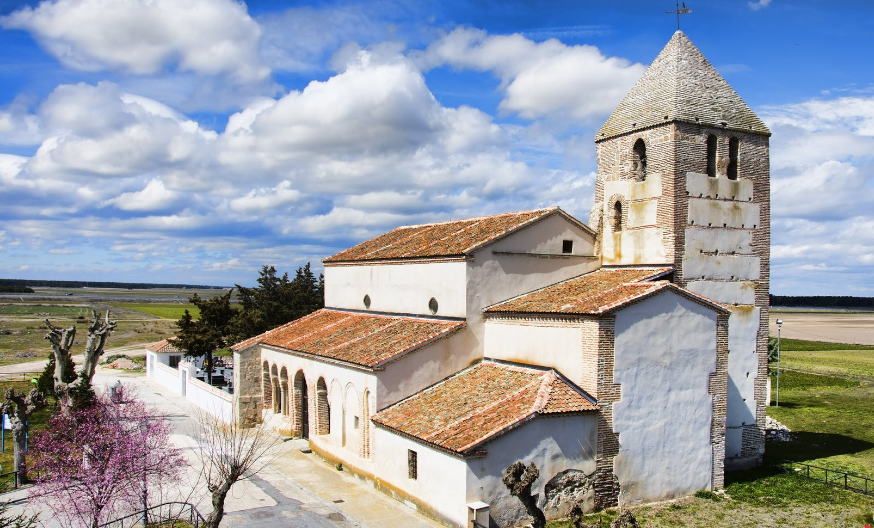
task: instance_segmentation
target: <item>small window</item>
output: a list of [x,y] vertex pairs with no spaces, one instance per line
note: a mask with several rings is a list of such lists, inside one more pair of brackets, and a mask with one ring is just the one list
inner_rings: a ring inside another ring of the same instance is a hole
[[171,355],[173,356],[169,356],[169,366],[172,368],[178,368],[178,366],[180,362],[181,357],[177,355]]
[[366,309],[369,309],[371,305],[371,300],[369,296],[370,295],[365,295],[363,299],[363,303]]
[[623,214],[621,201],[617,201],[614,205],[614,212],[612,226],[614,231],[621,231],[622,227],[622,214]]
[[354,429],[359,429],[359,418],[358,416],[354,416]]
[[413,480],[417,480],[417,452],[412,450],[408,450],[408,478]]
[[439,307],[438,303],[435,298],[432,297],[429,301],[428,305],[429,309],[429,310],[432,315],[437,313]]
[[717,153],[717,140],[716,136],[712,134],[708,136],[706,145],[707,151],[707,175],[711,177],[716,177]]
[[562,245],[562,253],[567,254],[573,253],[573,240],[563,240]]
[[632,170],[635,177],[642,181],[646,179],[647,167],[647,163],[646,146],[643,139],[638,139],[633,146],[633,159]]
[[734,180],[738,180],[738,165],[739,145],[739,141],[736,137],[732,137],[729,142],[729,162],[727,172],[728,179]]

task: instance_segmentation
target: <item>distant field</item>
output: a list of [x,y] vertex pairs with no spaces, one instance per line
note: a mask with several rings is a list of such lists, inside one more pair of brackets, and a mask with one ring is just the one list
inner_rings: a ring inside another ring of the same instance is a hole
[[184,304],[174,303],[143,303],[139,304],[133,303],[115,303],[111,305],[125,309],[150,315],[164,319],[179,320],[187,309],[195,319],[200,317],[200,310],[194,305],[189,303]]
[[822,311],[805,311],[771,310],[769,314],[770,322],[770,335],[776,337],[778,332],[776,320],[781,318],[783,322],[781,333],[783,338],[839,343],[853,343],[869,345],[874,345],[874,312]]
[[92,308],[88,306],[77,305],[73,306],[69,305],[39,304],[6,304],[0,305],[0,317],[15,317],[19,318],[28,317],[28,318],[57,317],[67,318],[90,317]]

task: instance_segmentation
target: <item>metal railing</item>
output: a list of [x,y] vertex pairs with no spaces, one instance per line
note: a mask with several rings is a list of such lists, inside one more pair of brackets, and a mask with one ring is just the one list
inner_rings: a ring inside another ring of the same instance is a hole
[[136,526],[160,526],[178,521],[183,521],[187,523],[193,528],[198,528],[204,523],[205,519],[192,504],[185,502],[167,502],[149,508],[144,512],[142,510],[100,525],[99,528],[128,528]]
[[830,485],[840,487],[846,490],[864,494],[874,496],[874,479],[838,470],[821,467],[786,459],[772,458],[769,457],[773,464],[785,468],[787,471],[791,471],[795,474]]

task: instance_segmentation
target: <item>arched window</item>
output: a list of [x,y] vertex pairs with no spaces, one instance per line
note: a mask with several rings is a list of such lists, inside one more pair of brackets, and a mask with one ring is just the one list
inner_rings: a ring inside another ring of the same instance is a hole
[[647,167],[646,146],[643,139],[638,139],[633,146],[633,161],[632,170],[635,176],[642,181],[646,179]]
[[270,374],[270,367],[269,362],[265,361],[262,368],[262,403],[264,409],[272,409],[273,405],[272,400],[273,389]]
[[293,391],[295,407],[294,411],[293,424],[296,433],[302,438],[309,438],[309,411],[307,382],[302,371],[300,369],[295,375],[293,383]]
[[736,137],[732,137],[729,142],[729,162],[727,170],[727,177],[732,180],[737,180],[738,176],[738,169],[739,141]]
[[326,383],[323,377],[320,377],[317,382],[316,392],[317,396],[316,404],[317,422],[317,434],[322,435],[330,434],[330,405],[328,399],[328,391]]
[[614,231],[621,231],[622,227],[622,214],[623,214],[621,201],[617,200],[614,205],[614,208],[612,226]]
[[707,138],[706,146],[707,150],[707,175],[711,177],[716,177],[717,153],[717,140],[716,136],[711,134]]

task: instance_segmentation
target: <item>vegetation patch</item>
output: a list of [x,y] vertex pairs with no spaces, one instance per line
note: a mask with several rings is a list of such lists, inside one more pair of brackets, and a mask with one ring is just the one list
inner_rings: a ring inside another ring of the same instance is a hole
[[[831,389],[857,387],[861,384],[859,381],[833,376],[788,370],[781,368],[780,381],[780,391],[806,390]],[[776,388],[777,376],[771,376],[772,387]]]
[[88,306],[77,306],[46,304],[6,304],[0,306],[0,316],[25,317],[41,318],[45,317],[54,318],[60,317],[67,318],[90,317],[92,308]]
[[178,320],[183,316],[186,310],[196,319],[200,317],[200,310],[194,305],[190,303],[115,303],[114,306],[128,310],[133,311],[160,318]]
[[855,350],[874,350],[874,345],[867,345],[838,343],[814,341],[785,338],[781,338],[780,343],[781,351],[832,351]]
[[[49,419],[56,411],[56,402],[52,396],[46,396],[50,404],[47,408],[37,412],[32,415],[29,421],[29,433],[31,434],[44,428]],[[0,454],[0,467],[2,467],[2,473],[8,473],[14,470],[13,461],[13,448],[14,444],[11,431],[1,431],[5,436],[5,449]],[[5,394],[8,389],[12,388],[18,393],[22,393],[26,394],[38,385],[28,380],[16,381],[7,381],[0,381],[0,397]],[[0,480],[0,489],[2,489],[6,481],[4,476],[4,480]]]

